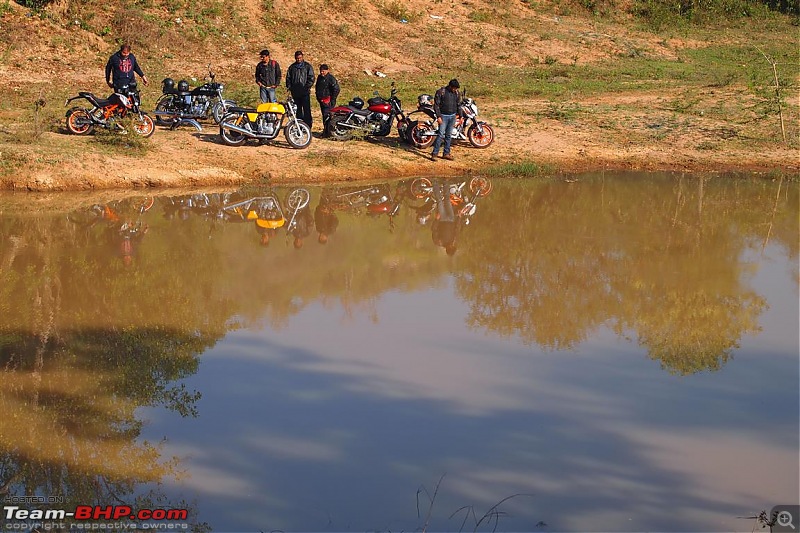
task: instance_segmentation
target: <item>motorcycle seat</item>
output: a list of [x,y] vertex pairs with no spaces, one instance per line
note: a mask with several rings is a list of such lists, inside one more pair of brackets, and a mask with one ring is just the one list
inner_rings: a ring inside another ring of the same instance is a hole
[[356,108],[352,106],[347,106],[351,113],[356,114],[354,115],[366,116],[370,115],[372,112],[368,110],[360,109]]
[[113,102],[108,98],[104,99],[97,96],[90,92],[82,91],[77,94],[81,97],[85,98],[91,102],[99,107],[105,107]]
[[257,113],[257,110],[255,108],[235,107],[229,107],[227,112],[240,113]]

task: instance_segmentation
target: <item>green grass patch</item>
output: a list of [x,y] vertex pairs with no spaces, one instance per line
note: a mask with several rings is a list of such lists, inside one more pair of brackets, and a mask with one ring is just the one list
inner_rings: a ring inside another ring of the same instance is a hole
[[118,153],[122,152],[126,155],[143,155],[151,149],[151,142],[149,138],[145,138],[133,133],[133,124],[131,118],[127,118],[117,123],[126,131],[121,131],[112,129],[96,128],[93,141]]
[[555,169],[549,165],[543,165],[533,161],[526,160],[516,162],[500,163],[488,166],[481,169],[481,173],[489,177],[498,178],[504,177],[525,178],[539,178],[551,176]]

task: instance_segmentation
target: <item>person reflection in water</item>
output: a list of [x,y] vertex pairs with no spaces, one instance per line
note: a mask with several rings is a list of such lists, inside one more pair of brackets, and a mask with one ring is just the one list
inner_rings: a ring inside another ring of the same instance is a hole
[[289,230],[294,239],[293,244],[295,249],[298,249],[302,248],[304,240],[311,232],[314,223],[313,216],[309,207],[305,206],[296,213],[293,227]]
[[277,230],[273,228],[262,227],[256,223],[255,225],[257,233],[260,235],[259,240],[261,245],[265,247],[269,246],[270,240],[275,234]]
[[148,225],[140,222],[134,222],[126,220],[115,224],[109,225],[107,234],[110,244],[114,246],[123,263],[123,265],[127,267],[132,265],[138,246],[144,237],[148,230]]
[[314,216],[315,227],[318,234],[318,243],[323,245],[327,243],[329,238],[337,229],[339,221],[328,196],[324,195],[320,198],[320,202],[315,209]]
[[457,224],[449,193],[450,186],[449,182],[440,180],[435,180],[433,186],[433,193],[436,206],[432,224],[432,238],[435,245],[443,247],[448,255],[451,256],[455,254],[457,250],[456,242]]

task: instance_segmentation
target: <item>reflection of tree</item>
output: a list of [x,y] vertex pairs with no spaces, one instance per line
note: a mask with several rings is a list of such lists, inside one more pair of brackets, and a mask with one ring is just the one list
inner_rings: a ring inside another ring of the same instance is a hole
[[[197,372],[197,355],[217,339],[213,328],[203,328],[204,320],[184,315],[183,320],[197,325],[183,329],[140,327],[148,310],[129,292],[143,289],[135,285],[136,275],[127,276],[117,260],[99,261],[91,256],[94,249],[74,246],[83,236],[60,219],[20,218],[0,221],[0,301],[5,302],[0,327],[0,364],[3,374],[0,389],[0,494],[63,496],[68,504],[133,504],[136,484],[157,481],[176,474],[176,461],[161,459],[159,446],[137,441],[143,423],[134,416],[138,407],[163,405],[184,415],[192,414],[199,395],[174,382]],[[81,328],[104,305],[116,309],[95,329]],[[153,492],[146,497],[159,499]]]
[[496,187],[492,201],[482,206],[482,221],[465,234],[471,250],[458,265],[464,269],[457,273],[457,289],[470,304],[469,323],[554,349],[570,348],[586,338],[590,331],[606,323],[622,334],[633,330],[641,344],[670,371],[681,374],[718,369],[729,357],[742,335],[758,331],[758,318],[766,302],[746,287],[748,271],[741,255],[767,232],[763,220],[773,212],[771,233],[790,250],[796,250],[797,226],[790,213],[797,202],[796,187],[775,205],[775,189],[750,182],[745,188],[739,180],[717,181],[665,178],[642,189],[636,181],[586,179],[573,186],[560,183],[511,183],[506,187]]

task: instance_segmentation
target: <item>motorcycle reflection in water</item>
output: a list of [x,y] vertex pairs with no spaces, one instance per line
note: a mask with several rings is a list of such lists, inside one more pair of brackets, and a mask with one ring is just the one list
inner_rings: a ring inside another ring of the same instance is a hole
[[96,235],[92,229],[96,227],[103,227],[103,244],[108,245],[114,255],[120,257],[124,266],[130,266],[133,262],[136,251],[144,236],[148,231],[149,227],[140,217],[154,205],[154,199],[150,197],[141,198],[110,202],[106,204],[95,204],[85,209],[71,213],[67,217],[69,221],[84,229],[87,240],[96,240]]
[[[299,224],[298,219],[301,210],[307,207],[310,200],[309,190],[302,188],[294,188],[288,192],[282,204],[277,193],[272,189],[260,195],[250,196],[240,192],[214,193],[198,193],[170,198],[165,202],[164,211],[165,217],[171,219],[176,217],[185,220],[192,214],[212,221],[209,238],[219,222],[230,223],[253,222],[262,245],[267,246],[279,228],[285,227],[287,236],[295,231]],[[284,202],[288,210],[283,209]]]
[[[68,220],[85,230],[87,244],[112,244],[113,255],[121,257],[124,264],[129,265],[133,262],[139,244],[149,229],[142,217],[157,203],[165,219],[179,221],[200,220],[208,222],[187,231],[208,230],[208,238],[225,238],[220,232],[231,224],[251,224],[263,246],[268,246],[280,232],[285,234],[287,247],[291,241],[295,249],[301,249],[306,239],[316,230],[318,243],[325,244],[337,232],[342,214],[347,214],[348,224],[362,220],[388,221],[389,233],[395,233],[396,226],[410,230],[418,224],[430,228],[434,243],[451,254],[455,253],[459,232],[473,220],[480,200],[490,194],[493,188],[491,181],[483,177],[473,177],[459,181],[421,178],[352,186],[330,185],[322,187],[316,208],[311,205],[311,192],[303,187],[210,193],[200,192],[171,197],[141,197],[96,204],[70,214]],[[409,212],[409,218],[403,218],[403,212]]]
[[443,247],[446,253],[451,256],[457,252],[457,238],[462,226],[469,225],[472,217],[476,212],[478,200],[489,195],[493,188],[491,181],[484,177],[474,177],[467,181],[453,182],[437,179],[417,178],[412,181],[410,187],[411,193],[414,197],[424,199],[425,203],[416,208],[419,223],[424,225],[431,220],[432,239],[435,245]]
[[[336,210],[349,212],[355,214],[366,214],[373,219],[385,214],[389,222],[389,231],[393,232],[395,225],[395,218],[399,213],[404,200],[413,199],[410,191],[409,182],[402,180],[395,184],[383,183],[361,186],[342,187],[338,186],[330,186],[323,189],[319,210],[321,215]],[[320,232],[320,235],[327,235],[322,240],[327,241],[328,232]]]

